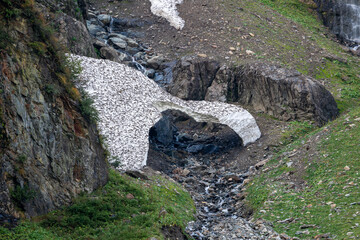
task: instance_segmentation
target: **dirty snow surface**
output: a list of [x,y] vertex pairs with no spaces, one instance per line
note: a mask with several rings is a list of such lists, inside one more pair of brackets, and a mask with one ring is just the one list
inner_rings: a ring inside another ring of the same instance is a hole
[[150,0],[151,4],[151,12],[155,15],[162,17],[164,17],[170,24],[172,26],[179,30],[183,28],[185,23],[183,19],[180,17],[176,7],[176,5],[180,4],[184,1],[182,0]]
[[148,78],[138,71],[125,65],[107,60],[76,56],[72,56],[75,60],[80,60],[83,70],[80,76],[78,85],[84,89],[95,101],[95,106],[98,110],[100,119],[98,125],[101,134],[105,137],[105,141],[112,156],[118,158],[122,164],[121,169],[139,169],[145,165],[149,146],[149,130],[155,123],[161,119],[161,112],[170,109],[180,110],[192,117],[197,121],[206,122],[212,122],[226,124],[231,128],[242,138],[244,145],[246,145],[257,140],[261,134],[255,120],[251,114],[245,110],[237,106],[218,102],[194,101],[185,101],[171,95],[161,88],[152,80]]

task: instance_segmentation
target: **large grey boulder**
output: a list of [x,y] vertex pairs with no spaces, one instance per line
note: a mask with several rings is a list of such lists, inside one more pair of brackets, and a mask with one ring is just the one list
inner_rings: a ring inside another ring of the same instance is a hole
[[243,105],[250,106],[257,111],[261,111],[283,120],[294,120],[301,119],[314,120],[320,124],[323,124],[330,120],[334,119],[338,114],[338,110],[337,105],[332,95],[325,87],[309,77],[303,75],[297,71],[275,66],[258,63],[239,67],[234,69],[228,79],[228,93],[227,97],[229,101],[238,102]]
[[251,64],[243,66],[229,68],[225,67],[219,68],[218,62],[191,58],[184,58],[173,69],[173,82],[166,88],[170,93],[183,99],[190,100],[198,100],[238,102],[244,106],[248,106],[257,111],[266,113],[282,120],[313,120],[320,124],[324,123],[335,118],[338,114],[338,110],[336,102],[330,92],[325,89],[325,87],[311,78],[303,75],[295,70],[290,70],[275,66],[258,63]]

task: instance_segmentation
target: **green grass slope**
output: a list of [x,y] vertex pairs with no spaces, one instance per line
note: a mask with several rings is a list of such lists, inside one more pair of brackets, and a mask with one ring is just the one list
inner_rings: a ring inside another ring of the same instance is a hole
[[187,223],[192,220],[195,212],[195,208],[190,195],[177,184],[160,176],[155,176],[148,180],[139,180],[124,176],[114,171],[110,171],[110,178],[108,184],[102,188],[91,194],[85,194],[75,200],[73,205],[37,218],[30,222],[24,222],[19,226],[12,230],[0,227],[0,239],[32,239],[36,240],[61,239],[115,239],[119,240],[142,239],[148,239],[153,236],[159,239],[163,239],[161,232],[161,226],[171,226],[175,225],[184,228]]
[[[319,129],[315,129],[304,123],[295,123],[284,134],[283,145],[278,148],[278,152],[251,182],[246,189],[247,194],[246,203],[255,210],[254,218],[261,218],[271,222],[278,233],[285,233],[292,237],[297,237],[301,239],[312,239],[329,236],[333,239],[360,239],[360,189],[360,110],[359,105],[360,89],[359,58],[348,54],[344,55],[344,49],[323,34],[324,29],[314,13],[305,1],[293,0],[258,0],[263,4],[275,10],[280,14],[301,25],[311,36],[316,44],[332,54],[333,58],[324,58],[322,66],[316,66],[315,71],[311,70],[315,78],[324,82],[334,95],[341,110],[341,116],[336,120]],[[304,64],[296,66],[298,70],[304,73],[309,73],[311,63],[304,59]]]

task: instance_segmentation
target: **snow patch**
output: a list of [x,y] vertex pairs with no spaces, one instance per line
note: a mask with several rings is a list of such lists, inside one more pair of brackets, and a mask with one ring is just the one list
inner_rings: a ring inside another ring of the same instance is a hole
[[179,30],[180,30],[184,27],[185,21],[180,17],[176,7],[176,5],[180,4],[184,1],[182,0],[150,0],[151,4],[151,12],[155,15],[162,17],[164,17],[170,24],[172,26]]
[[149,130],[162,117],[161,112],[170,109],[179,110],[194,118],[196,121],[221,123],[227,125],[231,128],[242,138],[244,145],[254,142],[262,135],[257,125],[255,120],[250,113],[240,107],[226,103],[201,101],[185,101],[171,95],[161,88],[152,80],[146,77],[140,72],[123,64],[118,63],[107,60],[76,56],[71,57],[76,60],[80,60],[83,70],[80,76],[78,86],[83,88],[95,101],[94,105],[99,112],[99,120],[98,125],[100,132],[104,137],[111,155],[119,158],[122,164],[122,169],[138,169],[146,165],[147,155],[149,147]]

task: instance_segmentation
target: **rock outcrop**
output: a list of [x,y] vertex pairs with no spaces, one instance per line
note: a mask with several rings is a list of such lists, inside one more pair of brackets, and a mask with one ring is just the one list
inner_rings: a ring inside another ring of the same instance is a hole
[[290,70],[275,66],[257,63],[237,67],[227,68],[225,67],[219,68],[215,61],[210,64],[208,60],[194,59],[190,61],[184,59],[173,68],[173,81],[167,88],[170,93],[183,99],[199,100],[204,99],[210,101],[222,101],[237,102],[244,106],[248,106],[259,112],[263,112],[283,120],[313,120],[320,124],[323,124],[337,116],[338,112],[336,103],[330,92],[327,91],[324,86],[318,83],[313,79],[305,76],[294,70]]
[[[45,21],[30,2],[28,5],[12,5],[19,13],[19,17],[15,20],[0,18],[1,34],[7,34],[11,40],[3,44],[0,53],[0,116],[0,212],[1,216],[30,217],[44,214],[49,211],[71,203],[74,197],[83,192],[90,192],[103,185],[107,182],[108,174],[108,168],[95,124],[88,123],[80,112],[78,104],[79,92],[74,88],[69,88],[70,74],[62,55],[62,49],[54,37],[46,27]],[[39,21],[28,19],[29,14]]]

